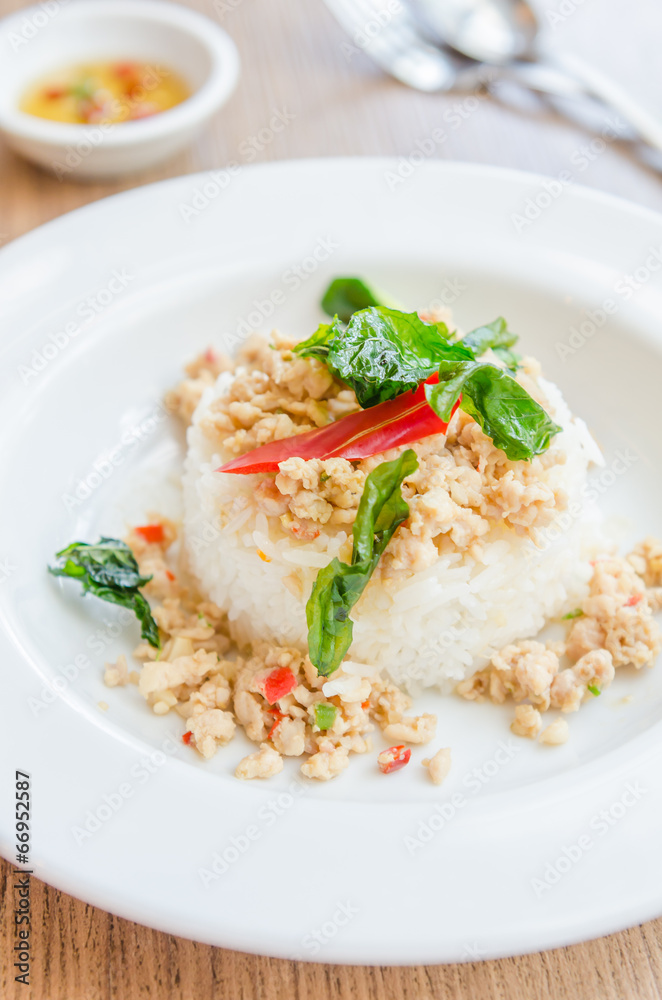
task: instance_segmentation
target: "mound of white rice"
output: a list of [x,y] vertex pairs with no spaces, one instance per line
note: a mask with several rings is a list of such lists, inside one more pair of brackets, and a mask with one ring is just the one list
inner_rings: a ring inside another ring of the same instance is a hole
[[[550,486],[564,490],[570,502],[550,526],[539,531],[535,542],[499,524],[481,539],[481,560],[450,549],[431,566],[404,579],[372,580],[352,613],[355,625],[351,659],[379,666],[403,687],[438,686],[445,690],[483,666],[492,653],[507,643],[536,635],[549,619],[576,607],[585,594],[592,570],[588,560],[605,545],[599,511],[586,495],[588,464],[603,460],[583,421],[573,418],[556,385],[539,380],[563,431],[553,442],[565,452],[566,462],[550,469]],[[223,374],[201,400],[188,433],[188,450],[184,482],[185,534],[191,567],[205,595],[227,611],[238,640],[262,638],[307,650],[305,606],[316,575],[339,551],[348,536],[346,531],[325,526],[316,540],[305,543],[284,534],[277,518],[269,519],[257,510],[252,495],[259,477],[221,474],[214,471],[232,456],[215,452],[199,425],[213,399],[225,393],[233,375]]]

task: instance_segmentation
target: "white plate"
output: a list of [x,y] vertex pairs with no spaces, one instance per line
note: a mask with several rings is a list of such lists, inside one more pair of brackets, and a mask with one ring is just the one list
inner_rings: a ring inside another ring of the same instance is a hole
[[[5,766],[31,772],[33,785],[33,861],[39,878],[110,911],[169,932],[232,948],[279,956],[347,963],[419,963],[501,956],[556,946],[619,929],[662,913],[662,879],[657,861],[662,833],[661,672],[622,671],[613,687],[570,720],[571,740],[555,750],[509,737],[511,710],[430,696],[417,703],[439,713],[439,744],[453,747],[453,771],[441,790],[426,781],[419,748],[410,767],[387,778],[376,772],[374,754],[356,758],[341,778],[327,785],[299,782],[295,762],[269,783],[240,784],[231,774],[246,745],[237,739],[207,764],[181,744],[182,721],[150,715],[134,688],[109,690],[102,685],[102,665],[137,640],[133,624],[113,640],[114,608],[62,589],[44,570],[54,551],[69,540],[116,533],[148,507],[173,504],[180,437],[158,408],[163,391],[176,380],[182,359],[247,323],[307,334],[319,319],[318,296],[331,274],[363,273],[413,307],[447,295],[464,327],[503,314],[602,441],[611,471],[601,482],[608,511],[631,518],[626,541],[662,530],[659,496],[662,279],[662,217],[582,189],[546,191],[539,177],[458,164],[418,164],[394,185],[396,163],[377,160],[331,160],[268,165],[225,174],[183,177],[102,201],[41,228],[1,251],[0,299],[3,352],[0,400],[2,679],[0,719]],[[15,858],[9,793],[2,803],[2,852]],[[562,359],[558,347],[584,322],[585,344]],[[68,498],[85,479],[90,493],[75,506]],[[638,289],[628,292],[623,276],[637,272]],[[218,872],[203,885],[200,869],[212,870],[215,853]],[[600,326],[605,300],[617,310]],[[264,321],[274,291],[281,302]],[[522,227],[526,206],[538,219]]]

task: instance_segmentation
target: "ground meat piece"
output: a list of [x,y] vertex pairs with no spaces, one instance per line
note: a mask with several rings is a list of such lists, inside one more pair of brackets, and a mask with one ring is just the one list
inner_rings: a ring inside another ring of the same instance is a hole
[[294,457],[285,460],[279,464],[279,471],[275,480],[275,485],[282,495],[294,496],[301,490],[315,490],[319,485],[319,478],[323,463],[316,459],[308,460],[298,457]]
[[423,759],[422,765],[427,768],[430,778],[435,785],[441,785],[449,773],[451,765],[451,748],[442,748],[435,753],[433,757]]
[[230,358],[222,352],[210,347],[200,354],[187,364],[184,369],[189,378],[194,379],[198,378],[202,373],[207,373],[215,380],[221,372],[233,370],[234,365]]
[[456,687],[456,693],[467,700],[483,701],[489,690],[491,671],[489,668],[475,673],[470,677],[458,683]]
[[515,717],[510,727],[514,735],[534,739],[538,734],[542,727],[542,721],[540,712],[531,705],[526,704],[522,705],[518,705],[515,710]]
[[129,682],[129,675],[127,662],[125,654],[120,654],[115,663],[105,663],[104,684],[109,687],[124,686]]
[[304,387],[309,397],[316,400],[322,399],[327,392],[333,387],[334,383],[333,376],[326,365],[316,359],[308,359],[309,361],[303,380]]
[[186,718],[200,714],[205,710],[214,708],[226,709],[230,703],[231,695],[230,685],[223,675],[216,675],[204,682],[198,690],[193,692],[190,698],[178,708],[179,714]]
[[567,656],[573,662],[579,659],[589,652],[604,647],[605,631],[596,619],[584,616],[575,620],[568,637],[566,647]]
[[314,491],[300,490],[290,503],[290,509],[296,518],[307,519],[323,524],[329,520],[333,512],[333,506],[317,495]]
[[218,746],[223,746],[231,740],[236,728],[234,719],[231,713],[215,709],[210,709],[192,718],[190,725],[196,748],[205,759],[211,758],[215,753]]
[[466,549],[489,530],[489,523],[469,508],[463,507],[454,501],[446,488],[436,488],[432,487],[421,496],[414,496],[410,503],[410,521],[412,534],[417,537],[426,538],[433,538],[440,534],[448,533],[459,549]]
[[322,697],[317,693],[310,690],[303,684],[299,684],[293,691],[292,694],[295,700],[303,707],[308,708],[316,702],[322,700]]
[[265,715],[261,702],[257,696],[247,691],[237,691],[234,698],[234,709],[237,719],[244,728],[249,739],[259,743],[263,741],[266,737],[268,730],[265,720]]
[[139,683],[139,690],[146,698],[155,692],[159,692],[175,688],[183,684],[198,685],[205,675],[214,671],[218,662],[218,658],[216,654],[198,650],[194,655],[180,657],[172,662],[164,661],[154,661],[145,664],[142,670]]
[[608,650],[594,650],[586,654],[576,663],[572,669],[577,678],[586,685],[591,684],[603,688],[607,687],[613,681],[615,673],[612,657]]
[[437,720],[435,715],[425,713],[416,717],[403,717],[400,721],[391,723],[384,727],[383,732],[386,739],[395,743],[404,742],[419,744],[428,742],[434,738]]
[[549,691],[552,680],[558,672],[559,660],[555,651],[536,641],[524,641],[518,644],[509,645],[494,655],[491,662],[490,695],[494,701],[502,702],[509,693],[516,700],[529,699],[535,706],[545,709],[549,706]]
[[262,743],[259,750],[243,758],[235,770],[235,777],[246,780],[271,777],[283,770],[283,760],[278,752],[266,743]]
[[161,604],[153,608],[152,614],[160,628],[165,632],[172,633],[175,629],[185,627],[188,617],[181,605],[181,600],[178,598],[167,598],[162,600]]
[[662,585],[662,542],[649,535],[643,542],[639,543],[628,557],[628,561],[638,575],[644,582],[647,587],[658,587]]
[[286,513],[289,505],[287,498],[281,494],[273,480],[266,479],[259,483],[254,492],[254,497],[258,510],[268,516],[280,517]]
[[575,622],[568,640],[568,655],[572,660],[595,649],[607,649],[611,655],[614,667],[632,663],[638,668],[651,663],[661,646],[660,631],[653,618],[643,581],[636,573],[631,563],[624,559],[610,557],[596,562],[590,585],[590,595],[582,604],[583,617]]
[[379,724],[383,725],[400,720],[406,711],[410,709],[412,704],[412,699],[400,689],[390,682],[385,682],[380,692],[378,685],[373,689],[378,692],[376,699],[373,694],[373,701],[375,717]]
[[563,718],[559,718],[542,731],[539,737],[539,742],[548,745],[559,745],[567,742],[569,734],[569,729],[567,721]]
[[164,402],[167,410],[172,414],[178,417],[186,426],[190,423],[194,412],[199,403],[205,388],[213,384],[213,379],[209,376],[201,376],[200,378],[182,380],[177,386],[166,394]]
[[561,504],[555,503],[556,498],[552,489],[546,484],[539,482],[533,482],[527,485],[516,477],[515,470],[509,469],[499,479],[492,488],[490,497],[500,508],[504,519],[508,518],[512,524],[528,527],[536,521],[541,507],[547,506],[562,508]]
[[299,756],[304,752],[305,746],[305,735],[306,727],[305,723],[302,719],[284,718],[277,727],[273,735],[272,740],[275,747],[280,753],[286,756]]
[[653,613],[656,613],[662,610],[662,587],[653,587],[648,589],[646,593],[649,605]]
[[366,472],[359,468],[355,468],[349,461],[339,458],[333,458],[322,461],[322,475],[327,477],[324,481],[324,497],[337,508],[355,511],[358,507],[364,488],[366,476]]
[[378,574],[383,577],[388,577],[404,573],[411,574],[423,571],[437,561],[439,554],[438,550],[432,538],[426,535],[415,536],[409,527],[401,526],[393,537],[377,569]]
[[613,618],[605,638],[605,648],[611,653],[615,666],[632,664],[637,668],[650,665],[660,648],[660,631],[644,598],[636,607],[622,607]]
[[552,707],[561,709],[565,713],[578,711],[587,690],[586,684],[579,680],[572,667],[561,671],[553,680],[550,689],[550,703]]
[[[372,741],[370,737],[365,737],[357,733],[351,733],[340,737],[337,744],[344,747],[351,752],[361,754],[372,751]],[[374,727],[370,726],[368,728],[372,729]]]
[[347,748],[342,746],[330,749],[322,749],[310,756],[301,766],[300,770],[307,777],[324,781],[329,780],[337,775],[349,765],[349,754]]

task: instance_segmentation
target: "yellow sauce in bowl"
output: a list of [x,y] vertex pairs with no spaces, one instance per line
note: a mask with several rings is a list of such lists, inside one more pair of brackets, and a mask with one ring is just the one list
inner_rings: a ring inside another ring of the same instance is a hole
[[178,105],[190,96],[190,89],[179,75],[161,66],[129,61],[112,61],[79,65],[52,73],[29,87],[19,103],[20,110],[37,117],[70,124],[113,124],[133,121],[152,116]]

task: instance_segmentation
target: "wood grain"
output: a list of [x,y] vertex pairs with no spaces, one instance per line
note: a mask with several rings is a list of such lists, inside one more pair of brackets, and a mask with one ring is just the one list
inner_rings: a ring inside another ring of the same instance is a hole
[[[224,0],[188,0],[189,5],[221,21],[240,47],[243,69],[239,90],[194,147],[160,169],[123,182],[85,185],[58,181],[15,157],[0,142],[0,244],[70,210],[129,187],[180,174],[219,167],[231,160],[249,163],[246,141],[262,129],[276,110],[287,110],[295,120],[255,153],[255,162],[295,157],[384,154],[409,155],[434,127],[444,126],[448,139],[435,150],[435,157],[516,167],[552,175],[571,168],[577,182],[627,197],[651,208],[662,209],[661,176],[641,165],[624,146],[612,142],[579,170],[576,156],[592,136],[536,99],[482,98],[457,128],[450,125],[449,113],[467,110],[461,96],[418,94],[383,76],[361,53],[347,54],[344,36],[319,0]],[[662,992],[662,920],[575,947],[515,959],[452,966],[372,968],[308,965],[234,953],[162,934],[118,918],[34,881],[32,898],[34,926],[31,987],[14,984],[11,867],[0,863],[0,994],[4,1000],[131,1000],[205,997],[253,1000],[337,1000],[504,1000],[575,997],[585,1000],[654,1000]],[[575,51],[616,75],[641,99],[662,113],[662,66],[658,51],[662,20],[660,0],[594,0],[565,4],[539,1],[538,8],[551,43]],[[0,0],[0,16],[27,5],[19,0]]]

